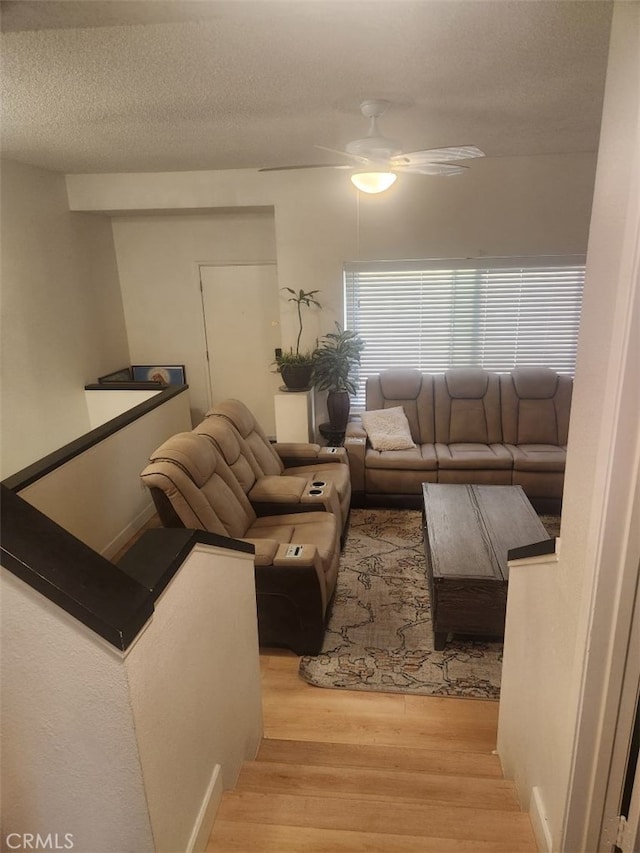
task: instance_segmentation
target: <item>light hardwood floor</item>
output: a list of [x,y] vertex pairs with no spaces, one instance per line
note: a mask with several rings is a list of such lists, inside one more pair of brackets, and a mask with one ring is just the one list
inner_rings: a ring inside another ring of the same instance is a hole
[[496,744],[498,713],[498,703],[493,701],[417,696],[402,694],[323,689],[309,685],[298,676],[299,658],[292,653],[272,650],[261,652],[264,728],[264,738],[340,743],[365,744],[491,754]]
[[298,676],[298,657],[285,651],[263,650],[261,657],[263,696],[264,738],[257,760],[245,763],[235,790],[225,793],[207,849],[208,853],[231,851],[247,853],[355,853],[360,850],[375,853],[449,853],[528,853],[536,849],[528,817],[520,811],[513,784],[504,780],[495,750],[498,703],[488,701],[321,689],[308,685]]

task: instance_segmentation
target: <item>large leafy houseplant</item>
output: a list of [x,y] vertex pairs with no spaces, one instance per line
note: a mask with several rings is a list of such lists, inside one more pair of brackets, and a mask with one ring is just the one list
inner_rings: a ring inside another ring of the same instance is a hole
[[320,290],[305,291],[301,289],[297,292],[291,288],[285,287],[281,289],[292,294],[288,301],[296,305],[298,321],[298,332],[295,351],[291,348],[283,351],[276,356],[277,371],[281,373],[284,382],[289,390],[305,390],[310,387],[313,368],[314,354],[311,350],[300,352],[300,344],[303,328],[302,307],[322,307],[315,296]]
[[343,329],[336,322],[336,331],[325,335],[314,352],[313,365],[313,384],[320,391],[328,391],[327,406],[331,427],[339,432],[346,429],[350,407],[350,395],[356,394],[358,371],[365,343],[355,331]]

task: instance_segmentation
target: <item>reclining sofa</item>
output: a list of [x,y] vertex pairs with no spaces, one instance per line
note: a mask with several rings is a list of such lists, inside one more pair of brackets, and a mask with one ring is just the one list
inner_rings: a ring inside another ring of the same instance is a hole
[[[366,506],[387,505],[420,507],[422,482],[521,485],[536,510],[559,513],[562,497],[572,386],[571,378],[544,368],[518,368],[506,374],[496,374],[480,368],[453,368],[441,374],[427,374],[414,369],[389,370],[368,378],[366,385],[366,411],[361,422],[353,421],[347,427],[345,446],[349,459],[354,505]],[[407,435],[398,434],[396,420],[390,435],[381,437],[363,425],[390,409],[407,423]]]
[[[228,419],[212,411],[193,431],[174,435],[153,452],[140,478],[150,491],[164,527],[199,529],[248,542],[254,546],[258,629],[260,645],[288,646],[298,654],[318,654],[322,644],[328,608],[336,585],[340,551],[340,538],[347,521],[340,501],[345,489],[350,500],[349,470],[344,449],[337,453],[325,453],[316,445],[284,446],[288,457],[309,462],[297,475],[289,476],[285,468],[275,465],[277,474],[263,476],[257,459],[270,457],[272,450],[266,437],[260,438],[261,430],[247,429],[248,444]],[[239,401],[226,401],[221,410],[249,424],[253,422],[253,415]]]
[[[266,511],[278,511],[277,504],[285,502],[285,494],[296,503],[308,501],[310,492],[323,491],[323,504],[337,501],[338,507],[334,509],[339,518],[343,535],[346,529],[351,502],[351,483],[347,456],[344,448],[329,448],[310,443],[271,443],[248,407],[239,400],[227,399],[208,410],[202,423],[196,427],[195,431],[209,436],[221,452],[227,452],[229,465],[238,465],[238,474],[252,503],[259,505]],[[227,438],[222,438],[225,425]],[[240,474],[240,465],[244,470]]]

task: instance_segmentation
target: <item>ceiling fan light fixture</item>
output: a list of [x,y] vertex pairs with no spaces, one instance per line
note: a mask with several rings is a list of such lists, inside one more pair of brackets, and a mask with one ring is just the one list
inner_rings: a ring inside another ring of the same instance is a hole
[[394,172],[374,171],[364,172],[354,172],[350,177],[352,182],[356,188],[363,192],[374,194],[383,192],[392,186],[398,177]]

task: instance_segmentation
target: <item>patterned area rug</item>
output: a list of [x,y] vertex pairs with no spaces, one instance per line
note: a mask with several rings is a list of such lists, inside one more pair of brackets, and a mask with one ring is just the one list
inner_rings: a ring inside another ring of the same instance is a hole
[[[302,678],[319,687],[490,699],[499,699],[502,656],[502,643],[458,639],[448,643],[443,651],[434,651],[428,587],[419,510],[357,509],[352,511],[348,539],[342,556],[338,582],[322,650],[317,657],[302,657],[299,670]],[[551,536],[557,534],[557,517],[543,515],[542,520]]]

